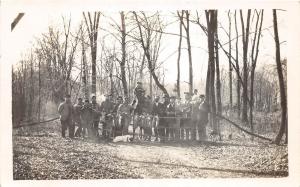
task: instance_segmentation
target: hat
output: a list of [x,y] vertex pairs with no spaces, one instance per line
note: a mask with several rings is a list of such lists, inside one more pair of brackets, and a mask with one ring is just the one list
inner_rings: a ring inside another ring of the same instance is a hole
[[85,99],[85,102],[89,102],[89,99]]
[[138,81],[137,84],[142,84],[142,82]]
[[184,94],[188,95],[192,95],[188,92],[184,92]]
[[82,100],[82,98],[80,97],[76,100]]
[[206,96],[203,94],[202,94],[198,97],[203,98]]
[[71,95],[70,94],[66,94],[65,98],[66,97],[67,98],[71,98]]

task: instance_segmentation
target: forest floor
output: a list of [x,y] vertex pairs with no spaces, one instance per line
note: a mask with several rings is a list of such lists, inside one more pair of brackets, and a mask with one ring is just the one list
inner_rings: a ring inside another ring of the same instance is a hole
[[257,140],[251,141],[245,137],[235,136],[230,140],[225,139],[217,142],[210,141],[204,142],[170,142],[164,143],[139,141],[114,143],[110,142],[96,142],[91,140],[78,138],[76,139],[61,138],[59,134],[59,125],[57,121],[42,127],[24,127],[28,129],[18,129],[13,131],[13,171],[14,179],[99,179],[108,178],[112,179],[121,178],[194,178],[227,177],[233,178],[240,177],[283,177],[288,176],[288,168],[287,145],[279,146]]

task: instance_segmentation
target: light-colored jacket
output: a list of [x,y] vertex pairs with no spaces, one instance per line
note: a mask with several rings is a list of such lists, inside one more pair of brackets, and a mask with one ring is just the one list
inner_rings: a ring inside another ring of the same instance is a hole
[[58,108],[58,112],[60,116],[60,120],[64,121],[68,119],[71,119],[72,117],[73,107],[71,103],[66,103],[65,101],[61,103]]

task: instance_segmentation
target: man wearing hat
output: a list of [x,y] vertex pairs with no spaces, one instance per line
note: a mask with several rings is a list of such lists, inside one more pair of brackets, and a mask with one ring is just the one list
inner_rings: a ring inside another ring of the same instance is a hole
[[201,94],[203,95],[200,95],[199,113],[199,117],[198,130],[199,139],[202,140],[206,140],[207,137],[206,132],[206,128],[208,121],[208,117],[209,107],[205,99],[205,95]]
[[152,108],[152,115],[153,117],[152,126],[154,130],[155,141],[158,141],[158,137],[159,133],[158,135],[159,118],[161,115],[162,104],[158,101],[160,100],[159,96],[156,96],[153,103]]
[[192,110],[191,99],[191,94],[188,92],[184,92],[185,96],[185,99],[182,106],[183,117],[180,122],[180,128],[181,128],[180,132],[181,140],[182,138],[183,140],[185,135],[185,140],[189,140],[191,129],[191,114]]
[[81,117],[82,131],[82,137],[86,136],[85,135],[85,132],[88,131],[89,136],[92,136],[94,131],[92,128],[94,120],[94,113],[90,101],[89,103],[89,99],[85,99],[84,103],[81,109],[81,114],[80,119]]
[[83,106],[83,102],[81,97],[80,96],[77,100],[77,103],[73,106],[74,110],[73,121],[74,119],[75,126],[77,126],[78,127],[75,133],[75,137],[80,137],[82,131],[81,118],[80,118],[82,106]]
[[109,94],[105,95],[105,101],[102,102],[100,108],[101,108],[100,110],[102,113],[102,118],[103,130],[102,134],[104,137],[105,138],[109,138],[110,132],[112,130],[113,124],[113,118],[112,113],[114,108],[114,104],[111,100],[111,95],[107,95]]
[[192,96],[191,101],[193,103],[194,103],[198,101],[199,99],[198,90],[196,89],[195,88]]
[[136,108],[134,112],[136,114],[141,115],[143,111],[145,96],[145,91],[143,87],[142,82],[137,82],[137,86],[134,89],[134,93],[137,99],[137,103]]
[[167,110],[166,110],[169,103],[169,97],[166,95],[165,94],[162,98],[162,102],[160,106],[160,111],[158,131],[159,132],[160,140],[161,142],[165,142],[165,140],[167,140],[169,132],[168,124],[168,120],[164,117],[167,117]]
[[65,138],[65,132],[68,128],[69,133],[69,137],[72,138],[74,137],[74,125],[72,121],[73,106],[72,105],[71,101],[71,97],[68,93],[65,97],[65,98],[64,102],[61,103],[58,108],[58,112],[60,116],[60,119],[62,127],[62,137]]
[[124,97],[124,101],[119,105],[117,112],[118,120],[118,124],[120,128],[120,134],[116,134],[119,135],[127,135],[128,133],[128,129],[130,122],[131,117],[130,115],[132,106],[129,103],[129,99],[126,97]]
[[91,98],[91,107],[93,111],[93,126],[92,124],[93,134],[94,138],[99,137],[98,129],[99,127],[100,118],[101,114],[101,110],[100,106],[97,102],[96,99],[96,95],[93,94]]
[[175,96],[171,96],[170,98],[170,102],[167,106],[166,111],[167,111],[167,115],[168,119],[166,120],[167,122],[167,128],[169,128],[169,134],[166,135],[169,136],[170,134],[170,141],[175,140],[176,137],[177,139],[177,133],[178,135],[177,131],[178,129],[176,127],[176,112],[177,108],[175,104],[175,98],[176,98]]

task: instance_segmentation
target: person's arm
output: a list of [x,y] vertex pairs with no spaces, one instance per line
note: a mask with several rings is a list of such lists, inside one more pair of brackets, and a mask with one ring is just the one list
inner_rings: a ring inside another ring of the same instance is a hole
[[117,114],[118,116],[121,115],[122,111],[122,105],[124,104],[120,104],[117,110]]
[[63,103],[61,103],[58,108],[58,112],[60,115],[63,109]]

